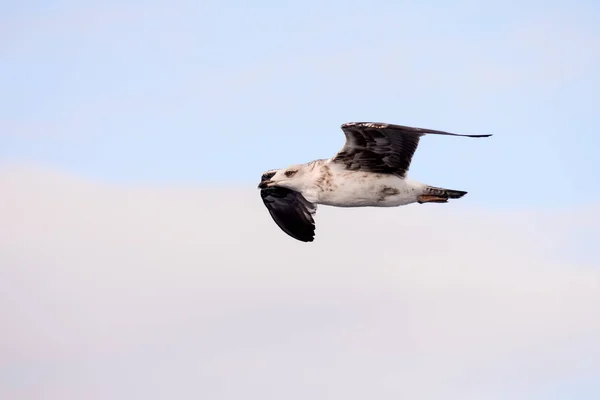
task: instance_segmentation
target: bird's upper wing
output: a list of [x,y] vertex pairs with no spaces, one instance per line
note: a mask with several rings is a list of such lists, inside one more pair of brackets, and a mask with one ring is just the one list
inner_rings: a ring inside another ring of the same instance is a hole
[[295,239],[305,242],[310,242],[314,240],[315,229],[315,225],[313,217],[317,208],[315,204],[311,203],[304,198],[301,193],[282,187],[270,187],[261,190],[261,197],[270,214],[273,219],[282,230]]
[[413,155],[417,148],[421,136],[428,134],[433,134],[472,137],[488,137],[492,135],[464,135],[435,130],[383,123],[361,122],[352,122],[341,125],[347,141],[341,151],[332,158],[332,162],[343,165],[347,170],[394,174],[404,178],[410,166]]

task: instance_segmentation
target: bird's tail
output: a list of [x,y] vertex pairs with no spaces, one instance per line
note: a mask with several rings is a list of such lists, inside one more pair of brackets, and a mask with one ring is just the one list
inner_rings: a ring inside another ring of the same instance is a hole
[[427,186],[424,191],[422,195],[419,196],[418,201],[420,204],[432,202],[435,203],[446,203],[450,199],[457,199],[462,197],[468,192],[462,191],[442,188]]

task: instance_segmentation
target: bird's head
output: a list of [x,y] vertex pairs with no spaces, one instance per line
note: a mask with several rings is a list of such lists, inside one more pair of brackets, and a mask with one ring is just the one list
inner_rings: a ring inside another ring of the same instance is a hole
[[292,189],[300,189],[302,182],[302,178],[305,172],[301,165],[295,165],[282,169],[275,169],[267,171],[262,175],[261,180],[258,186],[259,189],[263,189],[276,186]]

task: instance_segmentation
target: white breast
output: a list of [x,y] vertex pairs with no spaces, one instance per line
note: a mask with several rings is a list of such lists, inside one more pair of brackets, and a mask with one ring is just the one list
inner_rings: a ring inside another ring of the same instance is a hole
[[309,201],[319,204],[342,207],[362,207],[367,206],[390,207],[409,204],[417,201],[417,197],[422,193],[422,189],[425,185],[418,182],[402,179],[393,175],[354,171],[348,171],[336,168],[330,168],[325,164],[316,175],[312,185],[302,192]]

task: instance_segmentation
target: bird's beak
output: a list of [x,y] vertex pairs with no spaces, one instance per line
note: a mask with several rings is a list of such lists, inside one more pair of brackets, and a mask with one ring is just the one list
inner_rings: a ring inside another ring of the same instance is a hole
[[259,189],[264,189],[268,187],[270,187],[268,186],[274,182],[270,180],[266,180],[261,182],[260,182],[258,186]]

